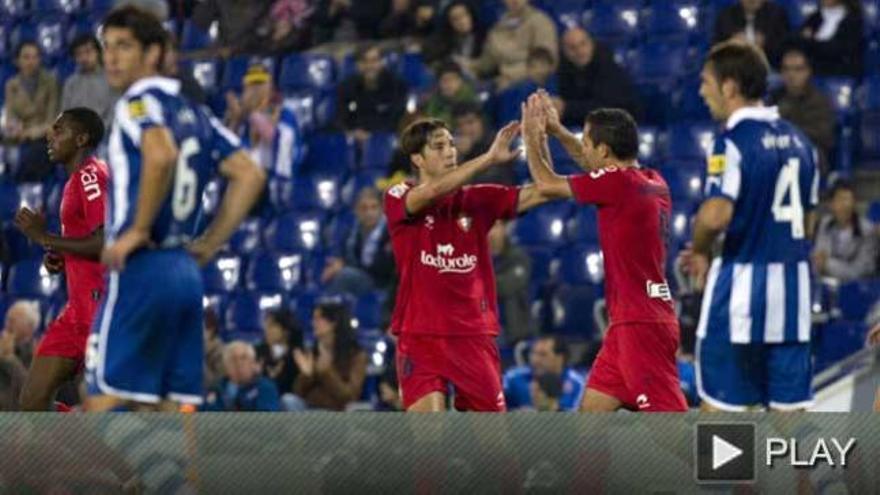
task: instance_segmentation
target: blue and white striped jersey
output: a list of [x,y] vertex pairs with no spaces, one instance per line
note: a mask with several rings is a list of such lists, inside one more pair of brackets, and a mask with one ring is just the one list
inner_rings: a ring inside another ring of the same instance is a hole
[[818,202],[818,171],[815,151],[809,140],[790,123],[779,118],[776,107],[747,107],[737,111],[729,118],[725,129],[716,139],[708,163],[705,194],[707,198],[724,197],[735,203],[733,216],[725,234],[721,256],[714,260],[709,271],[697,336],[728,334],[732,343],[760,343],[807,342],[810,337],[810,289],[809,242],[805,234],[805,216]]
[[176,80],[160,77],[149,77],[134,83],[116,104],[113,122],[109,136],[108,156],[111,173],[111,192],[107,206],[106,239],[109,243],[131,226],[135,216],[143,162],[142,133],[151,127],[160,126],[169,130],[178,148],[178,157],[171,190],[163,202],[151,232],[151,240],[162,248],[180,247],[195,237],[201,212],[202,194],[206,184],[217,173],[220,163],[239,148],[239,140],[216,119],[207,108],[192,103],[180,94],[180,83]]

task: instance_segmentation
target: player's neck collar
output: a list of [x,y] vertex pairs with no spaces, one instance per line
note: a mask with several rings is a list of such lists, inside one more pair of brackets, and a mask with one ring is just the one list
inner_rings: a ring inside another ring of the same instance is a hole
[[175,94],[179,92],[180,84],[178,80],[156,75],[144,78],[137,81],[129,87],[127,91],[125,92],[126,96],[132,96],[153,88],[157,88],[165,92]]
[[779,115],[778,108],[774,106],[769,107],[759,106],[746,106],[738,109],[731,114],[726,123],[726,129],[731,130],[743,120],[754,120],[770,122],[779,119]]

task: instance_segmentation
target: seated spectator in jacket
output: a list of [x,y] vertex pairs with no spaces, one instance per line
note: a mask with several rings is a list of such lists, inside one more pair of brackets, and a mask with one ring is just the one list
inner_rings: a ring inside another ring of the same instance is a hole
[[356,221],[337,256],[329,258],[322,275],[322,281],[330,292],[352,294],[358,296],[377,289],[389,289],[394,282],[395,266],[389,234],[382,210],[382,194],[377,188],[367,187],[360,191],[355,202],[354,210]]
[[180,81],[180,91],[185,97],[194,102],[200,104],[207,104],[207,97],[203,89],[200,84],[195,78],[190,71],[181,71],[179,65],[179,41],[172,35],[168,35],[162,62],[162,72],[164,76]]
[[356,0],[315,0],[315,15],[312,21],[314,28],[314,45],[330,42],[354,42],[362,40],[371,40],[379,38],[379,27],[383,19],[387,16],[391,6],[390,0],[374,0],[370,1]]
[[[455,141],[459,158],[459,163],[464,163],[486,152],[491,145],[493,136],[487,126],[482,108],[477,104],[464,104],[455,108],[453,113],[454,119]],[[516,183],[516,176],[512,165],[503,165],[490,168],[473,179],[472,183],[490,183],[512,185]]]
[[504,374],[503,381],[505,398],[509,410],[535,407],[532,401],[531,386],[532,380],[545,374],[554,374],[562,378],[562,392],[559,400],[561,410],[570,411],[578,411],[585,384],[585,376],[566,366],[567,352],[567,346],[560,337],[549,335],[539,337],[533,342],[529,357],[529,365],[511,368]]
[[292,394],[295,381],[299,372],[293,359],[293,349],[303,349],[303,334],[299,323],[291,311],[282,308],[267,313],[263,320],[263,331],[264,339],[256,347],[257,356],[262,368],[262,374],[274,382],[280,395]]
[[527,81],[539,88],[543,88],[554,95],[557,91],[557,85],[555,77],[556,68],[556,64],[554,56],[550,51],[543,47],[535,47],[530,50],[527,59]]
[[801,28],[801,34],[806,43],[806,47],[814,72],[819,76],[834,76],[861,77],[863,70],[863,53],[864,49],[862,8],[859,0],[821,0],[819,9],[807,18]]
[[395,75],[384,66],[381,49],[374,45],[367,45],[356,51],[356,73],[340,83],[337,110],[338,126],[361,143],[365,142],[371,133],[379,131],[392,132],[400,119],[405,114],[408,89],[406,83]]
[[508,345],[512,345],[533,335],[530,306],[529,291],[529,283],[531,275],[531,259],[521,248],[510,241],[504,221],[498,221],[489,231],[488,240],[497,282],[497,296],[501,312],[502,332],[504,340]]
[[2,133],[6,141],[20,146],[20,166],[16,179],[21,182],[26,181],[41,181],[51,172],[52,166],[47,153],[46,133],[57,116],[59,103],[59,90],[56,78],[42,66],[40,50],[34,41],[24,41],[15,50],[15,63],[18,69],[18,74],[7,81],[5,87],[4,113],[6,121]]
[[382,20],[379,29],[380,38],[400,38],[417,36],[422,37],[430,35],[434,27],[435,7],[433,0],[391,0],[391,9],[387,16]]
[[530,385],[530,392],[533,406],[535,411],[540,412],[561,412],[560,400],[562,395],[563,384],[561,376],[555,373],[545,373],[532,378]]
[[203,383],[206,390],[213,387],[225,376],[225,372],[223,362],[223,354],[224,344],[219,334],[219,323],[217,315],[213,308],[209,307],[204,310],[203,338],[205,351],[204,368],[204,378]]
[[325,302],[318,305],[314,310],[312,323],[316,344],[314,351],[294,349],[294,358],[300,371],[294,386],[295,393],[305,401],[309,408],[343,411],[350,404],[360,399],[367,369],[367,354],[359,347],[351,321],[351,315],[345,304],[333,302]]
[[232,341],[225,346],[223,354],[224,366],[227,375],[212,389],[207,393],[205,401],[202,407],[204,411],[281,411],[278,391],[274,383],[269,379],[261,375],[254,348],[245,341]]
[[830,213],[822,217],[818,224],[813,253],[813,264],[817,274],[846,282],[870,276],[874,273],[878,246],[877,234],[870,222],[855,210],[856,202],[854,189],[850,183],[842,180],[835,183],[830,192],[828,208]]
[[0,334],[0,338],[4,339],[8,345],[11,341],[12,357],[18,358],[25,368],[29,368],[36,348],[35,335],[39,327],[41,319],[37,302],[19,300],[12,304],[8,309],[5,316],[4,326]]
[[97,39],[91,34],[83,34],[76,37],[71,44],[70,52],[76,62],[76,72],[65,81],[62,93],[61,104],[61,110],[79,107],[90,108],[101,116],[105,125],[109,125],[114,105],[118,95],[109,87],[101,61],[101,48]]
[[482,78],[492,78],[498,90],[502,90],[517,82],[524,80],[527,76],[526,64],[529,52],[532,48],[543,47],[551,53],[555,61],[558,55],[558,43],[556,27],[552,19],[546,14],[530,5],[529,0],[504,0],[506,11],[496,24],[488,32],[480,58],[468,67]]
[[609,107],[626,109],[638,120],[642,115],[642,107],[635,87],[629,74],[615,62],[612,52],[606,47],[592,38],[588,32],[578,26],[565,31],[562,40],[562,59],[559,65],[558,76],[558,86],[559,98],[554,98],[554,103],[558,110],[563,124],[570,127],[582,127],[588,113],[598,108]]
[[267,169],[273,165],[273,149],[275,133],[281,111],[281,100],[275,89],[271,74],[266,66],[258,62],[249,66],[243,80],[243,88],[240,100],[231,90],[226,93],[227,109],[224,121],[228,128],[240,136],[244,147],[248,148],[253,159]]
[[466,80],[460,66],[454,62],[447,62],[440,67],[437,72],[438,85],[423,107],[423,114],[428,117],[440,119],[451,123],[455,106],[463,104],[476,104],[480,101],[471,83]]
[[471,2],[458,0],[450,3],[444,10],[439,27],[434,34],[425,40],[422,47],[422,52],[425,62],[434,65],[450,59],[460,64],[468,65],[480,56],[485,38],[485,31],[478,22],[476,12]]
[[204,0],[196,4],[192,16],[192,22],[202,30],[207,33],[213,23],[217,21],[218,35],[214,49],[222,56],[229,56],[235,54],[253,54],[264,53],[269,45],[272,27],[272,20],[270,16],[273,0]]
[[819,152],[819,164],[823,172],[828,172],[828,156],[835,143],[835,114],[831,100],[813,84],[810,63],[804,51],[800,47],[792,46],[784,51],[781,66],[781,74],[784,85],[770,96],[770,102],[778,106],[780,115],[794,124],[804,132]]
[[777,4],[770,0],[741,0],[722,9],[715,19],[713,39],[713,45],[733,38],[742,40],[754,44],[763,49],[771,65],[775,68],[779,67],[783,45],[789,34],[790,26],[787,13],[784,7]]

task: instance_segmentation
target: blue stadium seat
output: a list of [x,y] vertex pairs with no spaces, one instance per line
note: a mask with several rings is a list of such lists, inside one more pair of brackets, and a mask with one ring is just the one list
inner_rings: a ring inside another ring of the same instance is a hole
[[377,329],[381,327],[382,321],[382,312],[386,297],[382,291],[375,291],[360,296],[355,303],[353,313],[354,318],[357,320],[359,329]]
[[279,88],[286,93],[299,90],[331,90],[334,86],[336,81],[335,74],[335,68],[332,57],[326,55],[308,54],[293,54],[283,58],[279,78]]
[[116,0],[83,0],[83,5],[85,10],[91,12],[99,14],[103,14],[111,10],[116,2]]
[[386,178],[386,170],[375,168],[363,170],[351,177],[343,189],[343,203],[350,205],[355,201],[358,193],[363,189],[368,187],[373,188],[378,188],[378,182]]
[[265,251],[254,254],[249,260],[245,274],[245,285],[248,290],[262,292],[288,292],[305,284],[304,264],[306,256],[302,253],[274,253]]
[[51,276],[42,265],[42,258],[32,258],[19,261],[12,265],[9,271],[7,292],[12,296],[21,297],[48,297],[55,293],[60,286],[61,276]]
[[400,75],[411,89],[418,91],[423,91],[429,89],[436,82],[436,78],[430,69],[424,62],[420,53],[405,53],[401,56],[400,63]]
[[863,320],[871,306],[880,299],[880,279],[872,279],[868,280],[859,280],[840,285],[837,298],[842,318],[852,321],[859,321]]
[[46,12],[61,12],[67,14],[72,14],[78,11],[82,7],[82,3],[78,0],[33,0],[32,6],[34,10],[41,13]]
[[868,328],[862,321],[832,321],[813,329],[815,336],[811,344],[813,350],[815,373],[820,372],[825,368],[846,358],[864,348]]
[[289,212],[276,217],[265,230],[264,234],[267,245],[272,249],[282,252],[289,251],[302,251],[311,252],[323,249],[321,227],[324,223],[324,215],[319,212]]
[[343,133],[316,133],[308,138],[308,150],[303,169],[309,173],[320,173],[332,175],[344,175],[355,169],[355,150],[354,143]]
[[296,317],[306,332],[311,332],[312,324],[313,311],[319,300],[323,297],[321,292],[316,290],[305,290],[292,293],[288,308]]
[[483,27],[488,29],[498,21],[504,13],[506,9],[502,1],[500,0],[486,0],[479,3],[480,4],[477,17]]
[[204,290],[206,294],[226,294],[234,292],[238,289],[242,271],[242,260],[238,255],[225,254],[221,254],[214,259],[202,268],[202,276],[204,284]]
[[9,222],[3,227],[2,234],[5,239],[7,249],[10,261],[16,261],[39,257],[43,257],[43,248],[38,244],[31,242]]
[[216,33],[212,36],[211,30],[206,31],[195,25],[192,20],[186,20],[183,25],[180,43],[181,51],[188,51],[202,50],[210,47],[216,40]]
[[659,171],[666,181],[669,187],[673,202],[676,206],[683,205],[691,205],[698,202],[702,199],[703,187],[703,162],[672,162],[659,168]]
[[598,233],[598,221],[596,208],[592,207],[581,206],[577,208],[572,216],[568,221],[566,225],[566,236],[571,243],[597,243],[599,238]]
[[865,50],[863,64],[866,75],[876,75],[880,74],[880,39],[868,39],[865,44]]
[[669,96],[674,93],[676,86],[676,81],[655,81],[651,82],[636,83],[636,88],[640,101],[644,103],[644,116],[640,123],[645,123],[649,125],[661,127],[665,126],[670,119],[673,109]]
[[336,122],[336,118],[337,96],[335,92],[331,91],[320,91],[314,93],[315,100],[314,109],[315,128],[320,129],[324,129],[332,127]]
[[17,212],[20,205],[19,193],[17,187],[12,183],[0,182],[0,223],[12,220]]
[[329,223],[325,236],[329,255],[340,256],[345,246],[345,244],[356,223],[356,217],[351,209],[343,209],[335,214]]
[[880,224],[880,201],[875,200],[870,203],[868,207],[866,215],[869,221],[875,224]]
[[76,63],[74,59],[70,57],[63,57],[58,59],[51,65],[50,69],[55,75],[56,79],[62,87],[64,83],[76,70]]
[[326,174],[314,174],[294,180],[292,189],[293,193],[292,202],[292,208],[299,210],[310,210],[314,209],[329,210],[337,210],[342,204],[340,195],[345,178]]
[[627,43],[638,39],[641,34],[640,13],[638,7],[621,2],[615,2],[611,4],[603,2],[596,5],[590,10],[585,11],[582,21],[590,33],[599,40],[611,43]]
[[218,179],[213,179],[207,183],[203,191],[201,201],[203,214],[208,217],[212,217],[219,207],[221,202],[224,189],[224,183]]
[[262,339],[262,321],[266,312],[284,306],[283,297],[279,294],[246,293],[238,295],[231,299],[225,311],[223,336],[226,341],[239,339],[254,343]]
[[563,285],[556,290],[552,297],[553,331],[558,333],[577,336],[586,339],[592,339],[602,331],[596,327],[595,314],[597,304],[602,298],[602,285],[585,285],[575,286]]
[[692,230],[692,218],[688,211],[677,207],[679,205],[675,205],[669,225],[669,256],[673,257],[691,240]]
[[261,63],[266,66],[270,74],[274,72],[275,62],[273,58],[263,57],[238,56],[226,59],[223,69],[221,88],[224,91],[231,90],[239,92],[243,89],[243,79],[249,66],[254,63]]
[[11,31],[10,30],[9,40],[11,47],[14,51],[23,41],[37,41],[37,31],[36,22],[28,18],[23,18],[16,23]]
[[362,155],[361,167],[365,169],[374,169],[387,170],[393,154],[396,141],[396,137],[394,133],[374,132],[364,144]]
[[699,33],[704,27],[702,23],[703,19],[703,14],[700,2],[696,0],[654,0],[641,14],[642,24],[647,33],[647,38],[652,43],[660,41],[687,41]]
[[188,72],[195,78],[205,92],[210,93],[214,93],[218,91],[220,87],[221,63],[218,59],[199,59],[197,60],[187,60],[181,63],[181,70]]
[[568,246],[562,249],[559,254],[558,277],[562,283],[570,285],[601,284],[604,280],[604,268],[602,251],[597,244],[578,244]]
[[29,13],[29,4],[28,0],[3,0],[0,4],[0,19],[7,19],[25,16]]
[[659,147],[660,130],[657,127],[648,125],[639,127],[639,151],[638,158],[640,163],[647,165],[655,163],[660,158]]
[[672,98],[672,112],[673,118],[677,121],[706,121],[712,119],[708,109],[699,93],[699,80],[683,81],[681,87],[674,92]]
[[880,112],[873,112],[862,116],[860,128],[861,136],[861,158],[864,160],[870,160],[876,163],[880,158]]
[[19,207],[27,207],[34,211],[41,210],[45,210],[44,183],[23,183],[18,186]]
[[819,89],[828,96],[835,110],[837,117],[839,123],[847,122],[853,115],[857,109],[855,104],[856,88],[857,84],[853,78],[821,78],[816,80],[816,84]]
[[807,17],[818,9],[818,0],[782,0],[777,2],[787,8],[790,26],[797,30],[801,26],[802,26]]
[[876,0],[862,0],[862,11],[864,19],[864,32],[867,38],[874,34],[880,32],[880,1]]
[[880,113],[880,75],[873,75],[865,78],[864,82],[858,92],[858,101],[860,109],[865,112],[873,112]]
[[228,244],[229,250],[233,253],[240,255],[247,255],[257,250],[262,242],[261,237],[263,229],[263,225],[261,220],[257,218],[249,218],[242,222],[230,239]]
[[668,82],[677,80],[681,75],[682,69],[687,61],[687,46],[675,43],[649,43],[630,51],[627,56],[627,64],[634,79],[639,83],[656,82]]
[[571,205],[567,203],[552,203],[536,208],[524,216],[520,217],[514,222],[511,234],[512,239],[518,244],[528,246],[561,246],[566,243],[565,230],[566,223],[571,213]]
[[710,122],[686,124],[674,124],[670,127],[667,139],[666,156],[670,158],[682,160],[704,160],[710,151],[716,128],[715,124]]
[[555,20],[559,28],[560,33],[571,27],[579,25],[581,21],[584,12],[590,4],[590,0],[556,0],[547,4],[547,9],[549,13]]
[[[11,61],[14,54],[13,52],[15,47],[10,43],[9,39],[13,26],[10,22],[4,19],[0,21],[0,60],[6,60]],[[3,82],[5,87],[5,80]],[[1,66],[6,64],[0,64]]]
[[531,94],[539,88],[532,81],[525,81],[514,85],[498,93],[495,98],[494,105],[494,114],[495,122],[499,127],[509,122],[520,118],[521,109],[521,105],[528,97]]
[[555,249],[550,247],[534,247],[522,246],[523,249],[528,255],[531,260],[531,275],[529,283],[530,287],[537,287],[541,285],[550,283],[553,275],[552,270],[552,266],[555,255]]

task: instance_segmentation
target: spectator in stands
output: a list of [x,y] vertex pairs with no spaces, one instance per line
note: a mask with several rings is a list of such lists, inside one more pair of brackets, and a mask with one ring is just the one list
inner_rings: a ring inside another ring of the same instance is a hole
[[469,64],[480,56],[485,38],[485,32],[478,23],[476,13],[471,3],[464,1],[454,1],[447,6],[443,14],[440,26],[434,35],[430,37],[423,43],[422,52],[426,63],[435,64],[451,59],[461,64]]
[[846,282],[872,275],[875,268],[878,245],[877,235],[873,227],[865,217],[855,211],[856,199],[852,184],[840,179],[832,188],[829,194],[829,214],[820,219],[814,244],[813,259],[814,268],[819,275],[835,278]]
[[530,313],[529,284],[531,273],[531,259],[520,247],[514,244],[509,240],[505,223],[499,220],[490,230],[488,236],[490,251],[493,257],[493,264],[496,276],[499,302],[503,327],[503,338],[507,344],[512,345],[533,335]]
[[546,373],[533,377],[530,386],[530,392],[533,406],[536,412],[561,412],[560,401],[563,386],[562,378],[559,374],[553,373]]
[[351,323],[351,314],[343,303],[325,302],[318,305],[314,311],[312,323],[317,346],[314,351],[294,350],[294,358],[300,371],[294,387],[295,393],[304,400],[310,408],[327,409],[341,411],[360,398],[366,373],[367,355],[358,345]]
[[209,391],[202,407],[204,411],[281,411],[278,392],[273,382],[260,374],[260,369],[254,348],[245,341],[233,341],[225,346],[223,352],[223,358],[226,375],[214,388]]
[[536,47],[544,47],[552,54],[555,62],[557,58],[558,42],[555,24],[547,14],[531,6],[528,0],[504,0],[506,11],[496,24],[492,27],[487,35],[480,58],[468,67],[482,78],[493,77],[498,90],[502,90],[527,77],[526,62],[529,50]]
[[0,336],[12,350],[12,355],[18,359],[26,368],[30,367],[36,345],[34,337],[40,322],[40,316],[38,303],[20,300],[10,306],[5,316],[5,323]]
[[450,61],[443,64],[437,71],[438,84],[436,89],[426,102],[423,108],[423,114],[428,117],[437,118],[448,122],[452,121],[454,107],[463,104],[477,104],[479,100],[473,86],[465,80],[463,72],[458,64]]
[[116,0],[115,3],[114,8],[119,8],[127,5],[131,5],[147,11],[151,13],[161,21],[166,21],[169,17],[169,8],[167,0]]
[[262,373],[274,382],[280,395],[292,394],[295,381],[299,372],[293,359],[293,349],[303,349],[303,334],[299,323],[291,311],[282,308],[270,312],[263,318],[263,330],[264,340],[256,346],[258,360],[262,367]]
[[[477,104],[466,104],[456,107],[453,112],[456,144],[460,163],[464,163],[481,155],[487,151],[491,145],[493,137],[487,128],[481,107]],[[495,166],[475,177],[474,183],[492,183],[508,185],[513,185],[517,180],[512,166]]]
[[543,47],[535,47],[529,50],[527,61],[527,81],[539,88],[543,88],[554,95],[557,91],[557,85],[554,77],[556,68],[554,55],[550,51]]
[[8,141],[20,145],[20,168],[17,175],[18,181],[40,181],[51,172],[52,166],[47,153],[46,133],[57,115],[59,103],[59,89],[55,76],[42,67],[40,49],[34,41],[24,41],[15,50],[15,61],[19,73],[7,81],[5,87],[4,113],[6,121],[2,133]]
[[385,67],[380,49],[374,45],[365,45],[356,51],[357,72],[341,83],[339,89],[339,102],[337,106],[338,125],[359,142],[364,143],[372,132],[383,131],[393,131],[397,123],[405,112],[408,88],[405,83]]
[[209,30],[212,23],[217,22],[218,32],[216,47],[220,55],[227,56],[238,53],[245,54],[263,53],[267,49],[271,35],[272,23],[270,16],[270,10],[273,4],[273,0],[202,0],[194,9],[192,16],[193,23],[205,32]]
[[423,37],[430,35],[434,27],[435,7],[433,0],[391,0],[390,12],[382,21],[378,32],[382,38],[401,38],[415,36]]
[[231,91],[226,92],[227,108],[224,123],[242,138],[242,145],[248,148],[253,159],[268,169],[273,162],[273,142],[281,110],[281,99],[275,90],[272,77],[267,67],[259,61],[249,66],[243,80],[243,91],[240,99]]
[[614,61],[613,54],[607,47],[595,41],[589,33],[580,27],[573,27],[564,33],[562,39],[562,58],[558,72],[558,82],[559,98],[553,99],[564,125],[578,128],[582,127],[588,113],[598,108],[607,107],[621,108],[627,110],[637,119],[642,117],[642,109],[635,87],[628,73]]
[[370,40],[379,38],[379,26],[390,10],[390,0],[359,1],[355,0],[318,0],[315,6],[314,23],[314,44],[320,44],[330,42],[352,42],[360,40]]
[[752,43],[763,49],[771,65],[775,68],[779,67],[781,53],[783,45],[789,34],[790,25],[785,8],[771,1],[765,0],[741,0],[724,8],[715,19],[713,42],[715,44],[734,38]]
[[559,336],[546,335],[537,338],[532,344],[529,360],[529,366],[521,366],[512,368],[505,373],[503,380],[508,409],[529,408],[535,406],[532,402],[531,385],[533,379],[545,374],[554,374],[562,378],[562,392],[559,400],[561,409],[567,411],[574,411],[578,409],[583,391],[585,381],[583,375],[566,366],[567,352],[567,347],[565,343]]
[[806,46],[814,72],[820,76],[834,76],[861,77],[863,70],[863,18],[860,0],[821,0],[819,9],[807,18],[801,28],[801,34],[806,41]]
[[382,193],[374,187],[366,187],[359,192],[354,207],[356,222],[344,243],[339,254],[329,259],[322,275],[322,282],[326,284],[329,292],[348,293],[358,296],[376,289],[388,290],[394,282],[395,266],[389,234],[382,210]]
[[276,0],[271,9],[270,16],[272,23],[271,40],[271,52],[283,55],[295,50],[303,50],[311,44],[311,24],[310,20],[314,12],[311,0]]
[[224,344],[219,335],[218,318],[214,309],[209,307],[205,309],[204,316],[204,332],[203,332],[205,352],[204,369],[204,385],[205,389],[209,389],[215,386],[225,374],[223,363],[223,350]]
[[809,61],[804,51],[795,45],[784,50],[781,66],[781,73],[784,85],[770,96],[771,103],[777,105],[781,116],[790,121],[802,130],[817,148],[820,157],[819,164],[824,173],[828,171],[828,155],[835,143],[835,114],[832,104],[827,95],[821,92],[812,82],[812,72]]
[[90,108],[101,116],[106,127],[110,122],[114,104],[118,96],[109,86],[101,62],[101,49],[98,41],[91,33],[78,35],[73,41],[70,48],[70,53],[76,61],[76,72],[65,81],[62,93],[61,104],[61,110],[79,107]]
[[180,90],[185,97],[194,102],[201,104],[207,104],[207,97],[201,85],[189,71],[181,71],[179,65],[179,42],[173,35],[169,35],[167,41],[162,65],[163,69],[163,75],[177,80],[181,83]]

